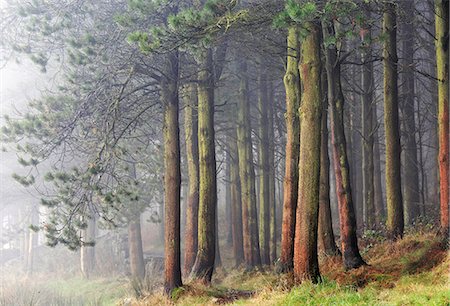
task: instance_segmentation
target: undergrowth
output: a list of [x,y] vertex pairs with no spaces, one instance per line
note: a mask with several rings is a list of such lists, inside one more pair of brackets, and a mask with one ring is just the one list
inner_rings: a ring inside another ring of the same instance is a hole
[[[277,274],[267,267],[262,271],[247,272],[243,270],[222,268],[218,270],[211,286],[206,286],[186,281],[184,286],[173,292],[171,300],[164,296],[159,284],[148,279],[144,282],[131,282],[126,278],[120,279],[116,278],[110,279],[54,278],[43,276],[30,277],[1,275],[0,305],[127,305],[226,305],[353,305],[450,305],[449,277],[450,261],[448,254],[448,245],[434,233],[420,231],[416,233],[409,233],[401,240],[393,242],[382,239],[375,233],[368,233],[360,243],[360,249],[365,251],[363,256],[369,265],[348,271],[343,270],[341,258],[320,256],[320,266],[322,281],[318,284],[309,283],[293,284],[291,275]],[[226,254],[227,248],[221,248],[225,250],[221,255],[226,267],[231,265],[231,254]]]
[[133,300],[132,305],[213,305],[222,304],[245,305],[405,305],[450,305],[449,277],[450,261],[447,255],[447,246],[438,235],[428,232],[420,232],[407,234],[402,240],[392,242],[370,235],[369,239],[361,242],[361,249],[365,250],[364,257],[369,265],[349,271],[343,269],[340,257],[322,257],[320,267],[323,281],[317,285],[307,282],[300,284],[293,284],[290,276],[277,274],[268,269],[251,273],[234,270],[228,273],[219,273],[220,278],[215,280],[212,286],[207,287],[197,284],[189,283],[177,291],[173,299],[168,299],[160,293],[154,293],[139,300]]

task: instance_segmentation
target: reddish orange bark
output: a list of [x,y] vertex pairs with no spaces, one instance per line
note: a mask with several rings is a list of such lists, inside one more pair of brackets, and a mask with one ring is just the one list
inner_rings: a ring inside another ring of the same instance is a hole
[[164,162],[165,172],[164,179],[165,191],[164,195],[165,215],[165,266],[164,289],[165,293],[170,295],[174,289],[182,285],[181,276],[180,245],[180,200],[181,180],[180,157],[179,124],[179,118],[178,75],[178,51],[168,53],[165,64],[165,76],[161,83],[161,99],[164,104]]
[[299,151],[299,117],[298,110],[300,103],[300,79],[298,66],[300,54],[297,28],[293,27],[289,29],[288,38],[287,66],[284,81],[286,93],[286,126],[287,132],[286,149],[286,159],[284,185],[284,193],[281,246],[280,265],[279,269],[283,272],[291,271],[293,268],[295,216],[297,206],[298,190],[298,173]]
[[301,78],[303,89],[300,111],[300,146],[299,169],[298,201],[297,205],[296,216],[294,252],[294,275],[297,282],[307,279],[317,283],[320,279],[318,259],[318,250],[317,246],[319,203],[320,169],[321,125],[322,103],[320,84],[321,65],[320,52],[320,24],[316,22],[307,22],[304,26],[308,33],[302,41],[301,47],[302,57],[300,67]]
[[436,46],[438,89],[438,119],[439,141],[439,163],[440,185],[441,230],[446,234],[449,232],[449,145],[449,0],[435,0],[436,24]]
[[[326,64],[328,87],[328,97],[331,108],[331,112],[330,116],[332,137],[334,167],[336,186],[336,193],[338,200],[340,224],[341,246],[341,250],[343,257],[344,265],[346,269],[356,268],[365,264],[359,252],[357,241],[356,228],[356,218],[354,208],[351,185],[351,179],[347,152],[344,128],[344,98],[342,90],[340,75],[340,68],[341,69],[336,46],[330,45],[326,50]],[[323,28],[324,39],[335,35],[334,25],[331,24]]]

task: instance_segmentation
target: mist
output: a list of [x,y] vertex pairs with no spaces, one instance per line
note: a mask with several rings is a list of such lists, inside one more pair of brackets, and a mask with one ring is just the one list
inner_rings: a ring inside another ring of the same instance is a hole
[[0,0],[1,22],[0,65],[0,305],[207,305],[222,304],[303,305],[448,304],[449,164],[449,51],[449,1],[269,0],[181,0],[35,1]]

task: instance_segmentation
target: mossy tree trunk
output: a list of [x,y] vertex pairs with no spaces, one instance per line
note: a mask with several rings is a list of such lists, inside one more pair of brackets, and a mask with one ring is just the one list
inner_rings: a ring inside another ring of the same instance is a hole
[[164,195],[165,205],[165,268],[164,289],[165,293],[170,295],[173,290],[182,285],[181,277],[180,244],[180,202],[181,180],[180,155],[179,124],[178,67],[178,51],[173,51],[166,55],[165,64],[165,69],[161,84],[161,98],[164,108],[164,164],[165,168],[164,181],[165,191]]
[[321,249],[326,255],[331,256],[340,255],[340,251],[336,245],[335,240],[332,223],[332,215],[330,203],[330,164],[328,152],[328,128],[327,124],[328,112],[328,100],[326,95],[327,89],[326,73],[322,68],[321,79],[321,86],[323,105],[322,104],[323,109],[321,123],[321,139],[320,162],[320,179],[319,202],[319,222],[318,227],[319,245]]
[[[337,56],[337,49],[335,45],[329,45],[325,52],[328,89],[328,100],[331,107],[331,125],[334,166],[336,185],[336,193],[338,201],[340,223],[341,249],[344,265],[346,269],[356,268],[365,264],[359,252],[357,240],[356,227],[356,219],[352,195],[351,182],[347,152],[346,140],[344,128],[344,98],[341,85],[340,74],[340,62]],[[329,36],[334,36],[335,32],[333,24],[324,25],[323,28],[324,41],[327,41]]]
[[[403,149],[404,162],[403,165],[403,173],[404,185],[403,183],[405,218],[406,224],[412,225],[420,213],[419,173],[419,164],[417,154],[416,132],[415,111],[415,94],[414,63],[414,28],[413,19],[405,17],[401,25],[401,30],[403,35],[402,50],[402,71],[403,69],[402,99],[401,106],[403,118],[402,122],[404,142]],[[399,2],[405,16],[413,16],[415,8],[414,1],[404,1]]]
[[300,110],[300,137],[299,178],[294,247],[294,275],[297,281],[308,279],[318,283],[320,277],[318,259],[318,244],[317,240],[318,230],[319,198],[320,174],[321,118],[322,111],[321,84],[320,76],[321,72],[320,43],[320,22],[308,22],[304,25],[307,32],[301,43],[301,51],[302,57],[300,65],[300,69],[303,92]]
[[[375,214],[375,191],[374,158],[374,129],[373,125],[374,121],[373,114],[374,94],[373,67],[371,47],[372,39],[371,27],[365,22],[362,26],[361,37],[362,45],[361,60],[362,64],[361,83],[362,93],[361,97],[362,111],[362,136],[363,134],[362,145],[363,173],[363,195],[364,217],[364,222],[366,229],[374,229],[376,225]],[[370,20],[371,17],[369,4],[365,4],[365,17]]]
[[199,204],[198,227],[198,249],[196,259],[191,273],[194,278],[204,283],[210,283],[214,269],[215,257],[216,224],[217,194],[216,169],[215,146],[214,115],[214,88],[213,55],[211,49],[205,49],[200,56],[200,70],[198,74],[198,124],[199,146]]
[[262,68],[258,77],[258,84],[259,94],[258,99],[259,121],[259,156],[260,170],[259,207],[260,216],[259,217],[259,233],[261,253],[261,260],[263,265],[270,265],[270,205],[270,185],[269,143],[268,120],[268,105],[267,78],[266,73],[264,68]]
[[292,26],[288,29],[287,42],[287,63],[286,72],[284,78],[284,83],[286,94],[286,130],[287,130],[285,167],[283,208],[280,265],[281,272],[287,272],[293,270],[294,242],[295,224],[298,195],[298,173],[300,138],[300,127],[298,110],[300,105],[300,78],[299,69],[300,49],[298,27]]
[[185,125],[185,131],[186,149],[188,172],[188,193],[186,209],[186,223],[184,239],[185,244],[184,257],[184,274],[188,276],[191,271],[196,258],[198,242],[198,214],[199,192],[199,182],[198,139],[198,124],[197,101],[197,84],[189,84],[187,92],[187,96],[184,113]]
[[435,0],[435,18],[436,36],[437,40],[435,41],[437,65],[438,93],[438,117],[439,151],[440,208],[440,212],[441,230],[444,234],[448,234],[449,228],[449,149],[449,0]]
[[238,121],[237,134],[238,138],[239,174],[241,185],[242,216],[243,222],[243,232],[244,254],[245,263],[247,269],[252,269],[261,265],[261,261],[258,234],[255,181],[255,177],[253,159],[253,153],[251,135],[250,112],[250,106],[248,94],[248,86],[247,65],[243,59],[239,62],[240,84],[240,96],[238,110]]
[[384,112],[385,134],[386,156],[386,185],[387,207],[387,225],[388,235],[394,239],[403,237],[404,224],[401,176],[401,160],[400,133],[398,103],[398,76],[397,67],[398,63],[396,37],[397,26],[396,17],[396,5],[390,2],[384,2],[383,25],[384,44],[383,53],[384,79]]

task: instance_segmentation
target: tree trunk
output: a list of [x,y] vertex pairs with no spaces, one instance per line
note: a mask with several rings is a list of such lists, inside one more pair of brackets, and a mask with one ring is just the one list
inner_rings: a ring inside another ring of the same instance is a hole
[[[372,40],[371,27],[364,23],[362,33],[361,31],[362,49],[361,55],[362,69],[361,77],[362,93],[362,131],[363,135],[362,146],[363,170],[363,205],[365,209],[364,222],[367,229],[371,230],[376,227],[375,194],[374,156],[374,129],[373,125],[374,121],[373,114],[374,105],[373,94],[374,90],[373,69],[371,46]],[[365,10],[366,18],[370,20],[370,7],[366,3]]]
[[270,184],[269,143],[268,120],[268,102],[267,83],[265,71],[261,71],[258,78],[259,88],[258,107],[260,116],[259,117],[259,162],[261,171],[260,176],[260,197],[259,195],[260,203],[259,233],[261,254],[262,265],[270,265],[270,205],[271,207],[270,198]]
[[[401,105],[403,117],[403,128],[404,144],[403,148],[404,160],[404,176],[403,174],[404,182],[403,188],[404,192],[404,204],[406,224],[412,225],[420,213],[419,176],[416,136],[415,109],[415,105],[414,52],[414,30],[413,19],[405,19],[401,25],[403,37],[402,55],[403,85],[402,101]],[[402,10],[406,16],[414,16],[414,1],[405,0],[400,2]]]
[[287,133],[285,166],[284,191],[282,222],[280,269],[283,273],[293,270],[294,242],[295,224],[298,195],[298,172],[300,140],[300,124],[298,111],[300,104],[300,78],[299,71],[300,47],[298,35],[298,30],[294,25],[288,29],[287,44],[287,63],[286,72],[284,78],[284,83],[286,94],[286,125]]
[[88,223],[87,228],[83,230],[82,235],[83,242],[88,244],[84,245],[82,244],[80,252],[80,256],[81,270],[83,277],[88,279],[91,275],[95,266],[95,249],[94,245],[90,245],[91,242],[94,242],[96,233],[96,221],[95,216],[91,215],[86,223]]
[[[420,187],[420,195],[418,194],[419,199],[420,197],[420,208],[418,202],[417,205],[418,212],[422,217],[426,216],[425,210],[425,206],[427,181],[427,175],[425,171],[424,164],[424,153],[423,128],[422,130],[423,122],[423,117],[420,112],[420,106],[417,102],[417,120],[418,128],[417,126],[418,136],[418,165],[417,165],[421,183]],[[421,99],[421,95],[418,91],[417,96],[418,101],[422,100]]]
[[236,267],[240,266],[244,260],[243,237],[242,211],[243,209],[241,201],[241,184],[239,178],[239,169],[238,152],[236,138],[236,131],[234,126],[233,129],[233,137],[229,137],[229,149],[231,154],[228,155],[230,158],[231,197],[232,205],[231,210],[232,218],[233,250],[234,258]]
[[[327,49],[325,54],[328,86],[328,100],[331,107],[331,125],[334,165],[336,185],[336,193],[338,200],[340,224],[341,248],[345,268],[348,269],[356,268],[365,264],[359,252],[357,241],[356,228],[356,220],[352,195],[349,166],[347,154],[346,139],[344,129],[344,118],[343,114],[344,106],[344,97],[342,91],[340,76],[340,63],[337,57],[337,50],[335,45],[331,45]],[[333,24],[323,28],[324,40],[335,35]]]
[[276,262],[277,258],[277,220],[275,192],[276,192],[275,185],[275,158],[274,135],[274,106],[273,85],[271,81],[268,81],[268,87],[269,95],[268,99],[269,103],[268,108],[268,116],[269,138],[269,192],[270,212],[270,224],[271,246],[271,255],[270,255],[272,263]]
[[[253,153],[252,134],[251,122],[250,109],[248,109],[248,122],[248,126],[247,130],[248,134],[247,139],[248,139],[247,146],[248,147],[247,152],[249,154],[247,160],[249,161],[247,164],[249,176],[249,187],[251,199],[249,203],[253,204],[249,207],[250,213],[249,217],[251,234],[252,246],[252,259],[255,268],[261,267],[261,257],[259,240],[258,233],[258,217],[257,202],[256,183],[256,179],[254,167]],[[246,104],[250,108],[249,94],[248,85],[248,78],[247,83],[245,98],[246,96]]]
[[393,3],[387,2],[384,4],[383,25],[383,35],[385,36],[383,53],[384,73],[384,110],[385,132],[386,156],[386,184],[387,206],[387,228],[389,236],[394,239],[403,236],[404,223],[401,184],[401,164],[400,157],[401,149],[400,144],[398,102],[398,89],[397,85],[398,81],[397,65],[398,63],[396,41],[396,31],[397,27],[396,20],[396,8]]
[[[182,181],[180,195],[181,193],[180,204],[180,233],[185,233],[186,229],[186,222],[187,204],[188,194],[189,192],[187,182]],[[186,174],[186,170],[187,169],[182,166],[181,167],[181,174],[182,176]],[[187,164],[186,159],[186,155],[184,158],[185,160],[180,161],[181,165]]]
[[198,240],[198,215],[199,193],[199,171],[198,136],[197,89],[197,85],[191,83],[188,88],[188,100],[185,106],[185,112],[184,116],[185,122],[185,133],[186,149],[188,172],[188,195],[186,211],[186,225],[184,239],[185,243],[184,258],[184,271],[185,275],[189,275],[195,262],[197,252]]
[[220,251],[219,236],[218,223],[219,225],[217,210],[216,212],[216,218],[215,231],[216,235],[215,244],[215,258],[214,267],[217,268],[221,267],[222,265],[221,255]]
[[[426,189],[428,190],[426,203],[428,207],[422,207],[421,211],[424,215],[428,212],[426,208],[430,208],[433,213],[438,206],[439,208],[439,189],[440,191],[439,182],[439,155],[438,120],[432,120],[428,138],[429,138],[430,153],[431,157],[428,158],[430,172],[429,172]],[[431,118],[438,118],[438,82],[436,77],[437,73],[436,64],[436,52],[435,43],[427,47],[427,55],[429,60],[428,67],[428,73],[435,78],[429,78],[429,87],[431,94],[431,101],[432,105],[430,108],[431,114]],[[426,16],[431,20],[435,20],[435,5],[434,1],[427,1],[428,7],[428,13]],[[431,36],[435,37],[435,23],[431,22],[427,28]],[[418,156],[422,158],[422,154]]]
[[130,221],[128,227],[129,258],[131,273],[132,278],[142,280],[145,275],[145,267],[144,263],[142,243],[141,230],[140,216],[138,215],[135,220]]
[[[351,150],[351,158],[349,158],[350,166],[352,194],[357,224],[357,229],[362,233],[364,230],[364,218],[363,195],[363,175],[362,170],[363,166],[362,159],[362,151],[361,122],[361,116],[362,110],[361,105],[361,101],[357,99],[356,93],[352,91],[349,96],[350,102],[348,112],[350,115],[350,132],[351,144],[348,149]],[[349,71],[348,76],[351,82],[357,84],[358,80],[355,78],[357,66],[353,66]],[[358,61],[357,54],[354,59]]]
[[[340,252],[336,245],[334,235],[332,223],[332,215],[330,203],[330,164],[328,152],[328,128],[327,124],[328,112],[328,100],[326,96],[322,96],[323,109],[321,123],[321,138],[320,161],[320,179],[319,202],[319,221],[318,225],[319,245],[321,249],[326,255],[331,256],[340,255]],[[321,77],[321,86],[322,94],[325,95],[327,90],[326,77],[326,72],[322,70]]]
[[[227,225],[231,225],[233,221],[231,212],[232,210],[231,187],[231,159],[230,155],[229,148],[225,149],[225,160],[226,158],[225,165],[225,221]],[[232,247],[233,239],[232,226],[227,226],[226,231],[227,231],[226,238],[226,247]],[[227,147],[231,140],[229,135],[226,135],[226,141]]]
[[317,283],[320,278],[318,260],[317,239],[318,225],[319,203],[321,127],[322,100],[320,86],[321,63],[320,54],[320,24],[315,22],[307,22],[304,27],[308,32],[301,45],[302,58],[300,68],[303,92],[300,110],[300,150],[298,198],[296,216],[294,258],[294,275],[297,280],[309,279]]
[[254,171],[252,147],[250,117],[250,108],[248,96],[248,85],[247,66],[245,62],[241,60],[240,65],[240,95],[238,111],[238,126],[237,130],[238,140],[239,170],[241,185],[241,190],[243,228],[244,256],[247,270],[261,265],[261,261],[258,234],[258,230],[256,204],[255,177]]
[[[28,237],[27,246],[27,253],[26,257],[27,263],[26,262],[27,270],[27,275],[31,276],[33,274],[34,266],[34,258],[35,248],[37,247],[38,239],[38,234],[34,231],[32,229],[28,229],[29,235],[28,233],[27,239]],[[34,202],[31,207],[30,217],[31,225],[37,227],[39,226],[39,211],[38,207]]]
[[438,116],[439,150],[439,167],[440,189],[440,211],[441,231],[447,234],[449,230],[449,140],[449,0],[435,0],[436,28],[436,34],[437,40],[435,41],[436,47],[437,70],[438,86]]
[[167,55],[165,66],[165,71],[161,87],[161,99],[164,106],[164,163],[165,169],[164,180],[165,192],[164,196],[165,202],[165,269],[164,290],[166,294],[170,295],[173,290],[182,285],[181,277],[180,244],[180,199],[181,179],[180,156],[179,125],[178,67],[178,51],[173,51]]
[[192,274],[195,278],[204,283],[210,283],[214,269],[215,255],[215,242],[217,199],[216,165],[215,150],[214,113],[214,80],[212,50],[208,49],[202,51],[200,62],[201,69],[198,75],[198,122],[199,144],[199,204],[198,227],[198,250],[196,260],[192,270]]
[[[20,238],[20,242],[21,254],[23,266],[23,271],[24,273],[28,273],[28,260],[29,244],[30,240],[29,236],[31,232],[31,230],[27,224],[24,224],[23,232],[23,236]],[[18,212],[19,219],[22,220],[24,219],[26,215],[28,215],[27,209],[26,207],[22,207]]]
[[[283,217],[284,189],[284,179],[275,180],[276,191],[275,193],[276,203],[281,203],[281,205],[276,205],[275,209],[276,223],[276,232],[280,243],[282,238]],[[276,111],[274,106],[274,124],[275,128],[274,133],[277,132],[277,146],[281,148],[286,148],[286,130],[282,123],[286,120],[284,114]],[[283,153],[279,154],[279,162],[275,169],[276,172],[279,166],[279,171],[285,171],[286,157]],[[274,104],[278,103],[282,104],[283,102],[274,99]],[[296,112],[298,115],[298,107]],[[279,272],[279,265],[277,269]]]
[[160,202],[158,206],[159,222],[159,230],[158,232],[160,241],[163,245],[165,237],[164,228],[165,227],[164,222],[164,205],[163,201],[162,203]]
[[383,194],[382,182],[381,161],[380,155],[381,155],[379,144],[380,140],[379,133],[379,127],[377,127],[378,120],[377,109],[377,104],[375,100],[372,106],[373,120],[372,126],[374,127],[374,177],[374,189],[375,197],[374,201],[375,207],[375,219],[377,226],[380,226],[383,222],[386,214],[385,210],[385,206]]

